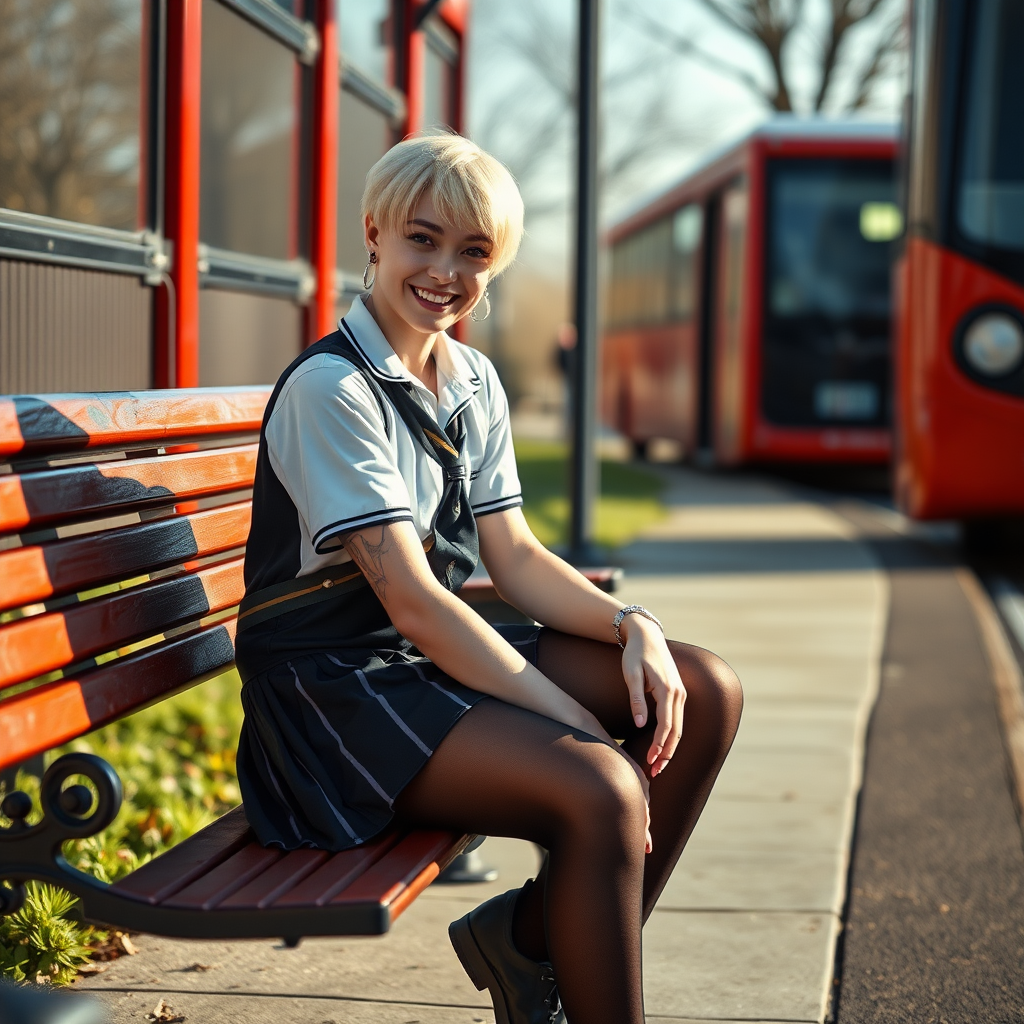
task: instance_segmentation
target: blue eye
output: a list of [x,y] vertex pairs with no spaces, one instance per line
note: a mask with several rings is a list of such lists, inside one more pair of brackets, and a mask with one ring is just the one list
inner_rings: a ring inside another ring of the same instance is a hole
[[489,258],[490,254],[489,252],[479,247],[472,247],[466,250],[466,254],[473,258],[482,259]]
[[431,241],[429,236],[420,232],[409,234],[408,239],[417,243],[430,243]]

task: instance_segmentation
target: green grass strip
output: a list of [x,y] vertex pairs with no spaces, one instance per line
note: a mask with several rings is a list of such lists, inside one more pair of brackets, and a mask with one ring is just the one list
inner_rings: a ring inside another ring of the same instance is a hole
[[[524,499],[524,513],[531,528],[542,543],[549,547],[564,545],[568,540],[570,470],[568,445],[563,442],[527,440],[516,442],[516,452]],[[661,500],[663,481],[650,471],[617,461],[603,460],[600,466],[600,493],[595,512],[595,544],[612,549],[627,544],[648,526],[664,517],[665,508]]]

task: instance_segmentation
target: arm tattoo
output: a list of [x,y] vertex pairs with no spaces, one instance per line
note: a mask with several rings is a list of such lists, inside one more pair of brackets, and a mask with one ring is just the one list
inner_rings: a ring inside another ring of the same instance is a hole
[[391,541],[384,526],[380,526],[379,540],[375,543],[367,535],[368,531],[353,534],[343,542],[345,548],[372,586],[382,603],[385,603],[388,581],[382,560],[391,548]]

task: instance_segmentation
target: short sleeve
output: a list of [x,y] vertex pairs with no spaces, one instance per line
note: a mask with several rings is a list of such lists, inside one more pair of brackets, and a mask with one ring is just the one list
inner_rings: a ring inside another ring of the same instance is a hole
[[408,488],[398,468],[395,451],[388,435],[385,413],[362,376],[347,363],[329,356],[302,364],[281,392],[267,426],[266,437],[271,465],[304,520],[315,553],[322,554],[338,549],[345,534],[369,525],[413,519]]
[[483,389],[489,412],[487,435],[484,446],[484,453],[479,467],[472,467],[471,505],[475,515],[480,516],[523,505],[513,443],[507,397],[492,365],[488,361],[483,373]]

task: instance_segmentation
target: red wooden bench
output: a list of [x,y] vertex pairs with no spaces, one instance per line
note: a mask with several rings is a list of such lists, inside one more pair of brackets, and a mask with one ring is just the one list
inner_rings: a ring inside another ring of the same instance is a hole
[[[0,772],[231,668],[236,607],[243,593],[242,563],[260,423],[269,388],[0,397],[0,695]],[[240,807],[111,886],[71,867],[60,853],[64,840],[96,834],[113,820],[121,803],[121,784],[113,768],[94,755],[68,754],[51,763],[41,785],[42,821],[29,827],[30,800],[20,792],[8,793],[0,809],[11,822],[0,835],[0,914],[18,909],[28,879],[50,881],[77,894],[85,919],[120,928],[180,937],[227,938],[282,937],[291,944],[304,935],[382,934],[412,901],[476,837],[441,831],[391,830],[362,846],[337,854],[313,850],[284,852],[260,846]],[[489,580],[477,579],[467,586],[465,598],[480,606],[497,601]],[[614,571],[601,569],[589,575],[608,590],[615,584]],[[74,779],[80,775],[92,781],[98,796]]]

